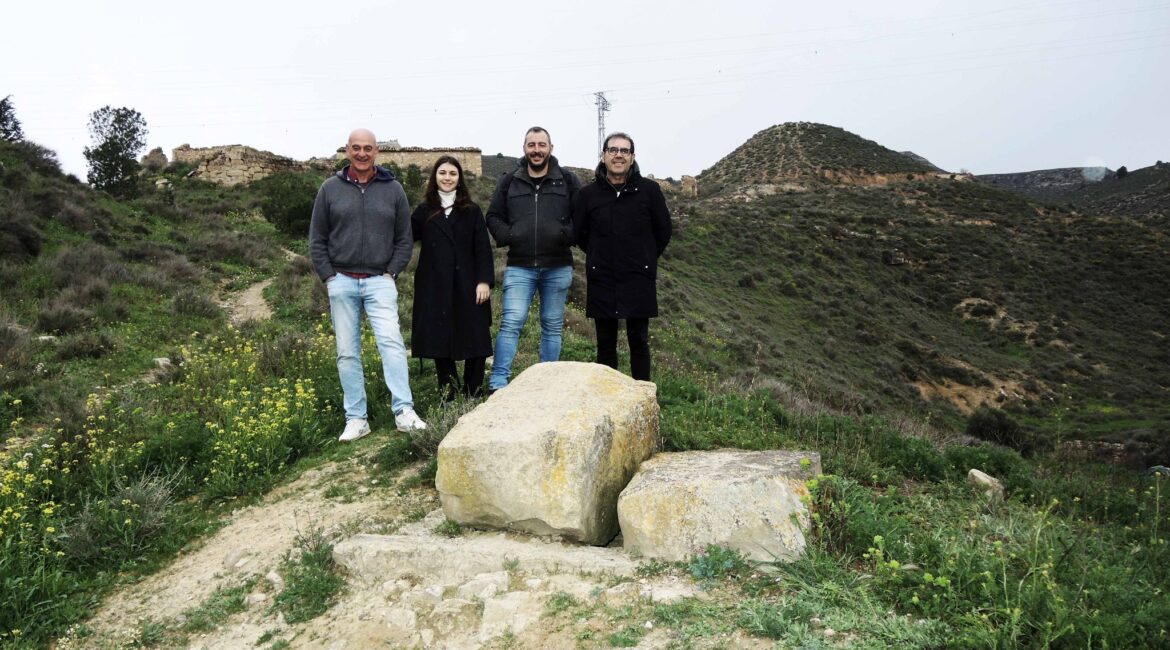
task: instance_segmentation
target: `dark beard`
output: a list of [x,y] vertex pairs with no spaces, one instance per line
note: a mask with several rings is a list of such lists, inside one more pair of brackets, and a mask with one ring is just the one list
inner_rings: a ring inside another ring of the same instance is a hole
[[530,171],[540,172],[544,171],[547,167],[550,159],[547,155],[544,159],[539,165],[532,162],[532,160],[526,156],[528,166]]

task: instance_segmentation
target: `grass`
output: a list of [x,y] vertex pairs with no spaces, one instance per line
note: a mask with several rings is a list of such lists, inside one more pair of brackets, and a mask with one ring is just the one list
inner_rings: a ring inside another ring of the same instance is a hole
[[184,622],[179,629],[183,632],[190,633],[204,633],[215,629],[224,623],[230,616],[242,612],[246,607],[246,597],[258,581],[258,577],[251,577],[242,584],[226,588],[219,588],[198,606],[183,612]]
[[324,613],[336,602],[346,581],[338,572],[332,556],[333,545],[317,530],[298,537],[298,553],[289,555],[282,564],[280,571],[285,580],[285,588],[275,597],[273,608],[281,613],[287,623],[294,624],[310,620]]

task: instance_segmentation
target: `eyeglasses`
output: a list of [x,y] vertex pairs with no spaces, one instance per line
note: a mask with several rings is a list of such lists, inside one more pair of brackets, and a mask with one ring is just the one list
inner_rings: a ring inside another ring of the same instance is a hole
[[629,155],[633,153],[633,149],[624,147],[609,147],[604,150],[606,154],[613,155]]

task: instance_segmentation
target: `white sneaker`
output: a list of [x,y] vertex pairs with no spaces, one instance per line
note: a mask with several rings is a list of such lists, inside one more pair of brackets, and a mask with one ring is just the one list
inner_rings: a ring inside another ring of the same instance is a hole
[[398,431],[404,432],[425,430],[427,426],[425,422],[422,421],[411,407],[407,407],[395,415],[396,426]]
[[344,431],[339,438],[339,441],[344,442],[355,441],[369,434],[371,430],[366,419],[351,419],[347,421]]

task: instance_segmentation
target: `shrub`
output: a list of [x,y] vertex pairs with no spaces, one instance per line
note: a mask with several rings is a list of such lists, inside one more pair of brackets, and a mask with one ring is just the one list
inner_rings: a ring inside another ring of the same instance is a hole
[[130,482],[116,475],[112,492],[89,500],[78,515],[65,525],[59,544],[69,560],[78,564],[104,564],[113,559],[129,559],[142,553],[149,545],[151,541],[167,524],[169,509],[173,502],[173,491],[176,481],[175,477],[146,475]]
[[984,443],[977,446],[956,446],[946,449],[944,455],[953,477],[957,479],[965,478],[969,470],[977,469],[1002,481],[1007,489],[1013,492],[1028,487],[1030,474],[1025,460],[1015,451]]
[[57,360],[66,360],[84,358],[100,358],[113,351],[115,347],[113,339],[105,333],[87,332],[66,337],[59,342],[56,352]]
[[18,218],[6,219],[0,226],[0,259],[16,260],[39,256],[42,246],[42,236],[40,231],[25,219]]
[[107,278],[115,277],[125,279],[131,274],[122,262],[118,260],[108,248],[93,243],[85,243],[75,246],[65,247],[54,256],[50,264],[54,286],[62,288],[72,286],[81,278],[96,276]]
[[181,315],[211,318],[220,315],[222,311],[218,303],[203,293],[193,288],[186,288],[178,290],[174,297],[174,312]]
[[1030,455],[1044,448],[1043,441],[1031,431],[1023,427],[1000,409],[982,405],[969,417],[966,429],[967,435],[1015,449],[1026,456]]
[[266,219],[275,225],[278,230],[289,234],[302,235],[307,233],[314,203],[320,180],[314,176],[298,173],[280,172],[261,179],[252,184],[252,188],[261,194],[260,208]]
[[877,462],[892,468],[907,478],[918,480],[939,481],[945,477],[947,466],[942,456],[930,441],[921,438],[901,435],[895,432],[887,432],[875,449]]
[[74,332],[88,325],[93,319],[93,314],[89,311],[71,303],[57,299],[42,305],[37,315],[37,327],[40,331],[57,334],[66,334]]
[[264,245],[253,236],[247,235],[237,232],[227,232],[220,230],[206,232],[197,239],[192,246],[192,253],[199,258],[211,261],[234,262],[246,265],[253,265],[269,257],[269,252]]
[[34,142],[25,140],[19,142],[9,143],[8,147],[34,171],[48,176],[60,176],[62,172],[56,152],[44,146]]

